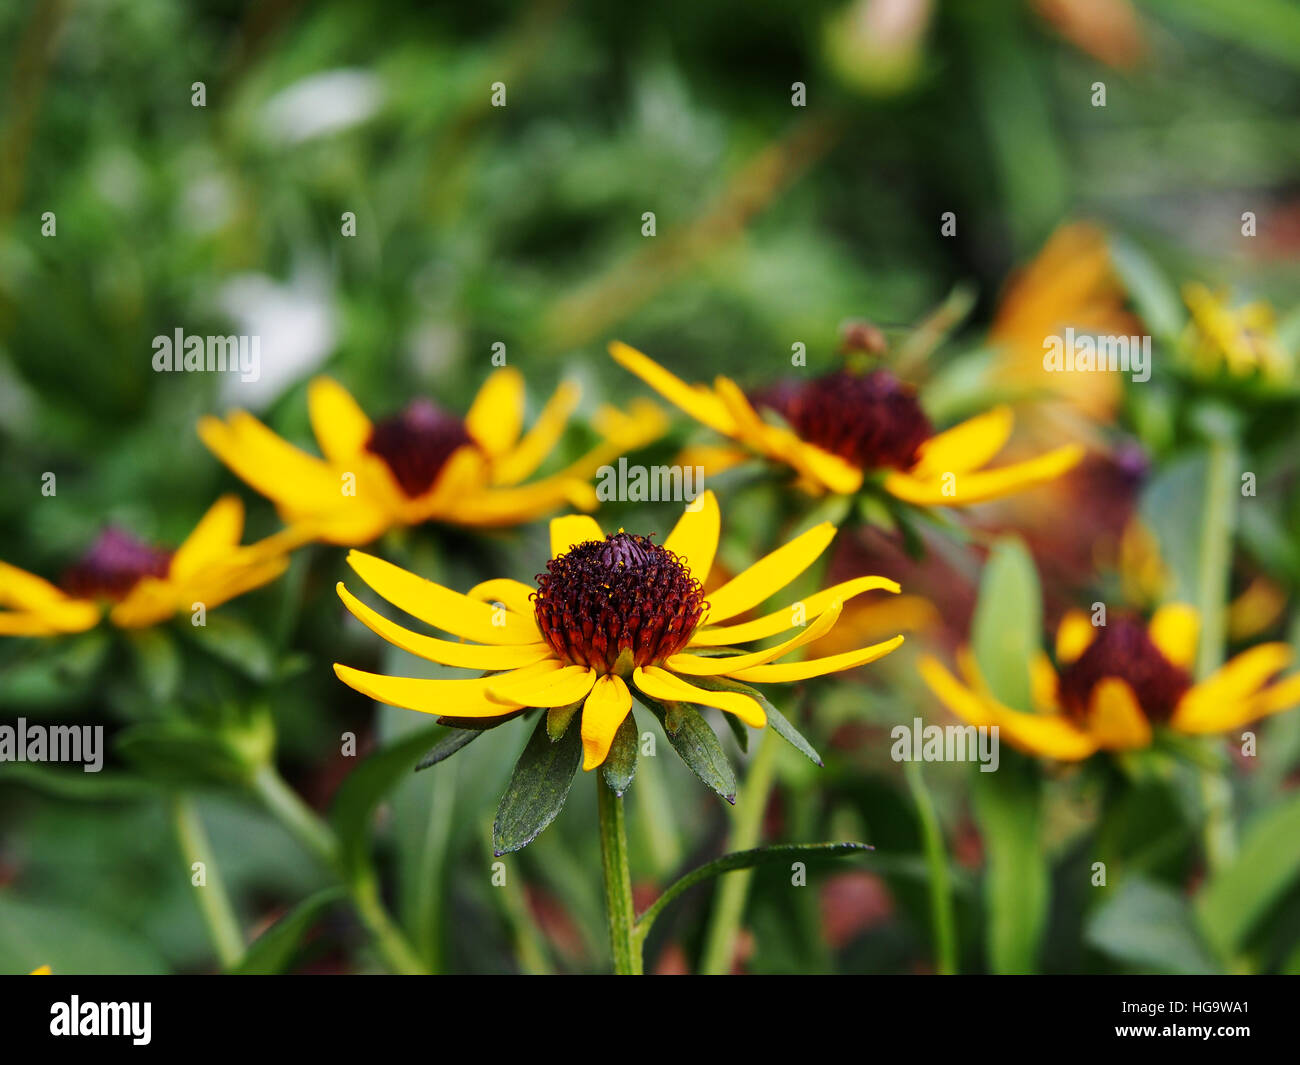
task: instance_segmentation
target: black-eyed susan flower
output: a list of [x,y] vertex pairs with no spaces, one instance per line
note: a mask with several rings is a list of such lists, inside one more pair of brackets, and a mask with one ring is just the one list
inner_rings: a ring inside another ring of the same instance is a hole
[[[755,619],[737,620],[782,590],[821,555],[837,531],[829,522],[817,525],[760,560],[706,596],[702,587],[712,567],[720,532],[720,513],[713,492],[705,492],[689,507],[662,545],[623,530],[606,536],[590,516],[567,516],[551,520],[551,558],[533,586],[510,579],[489,580],[461,595],[360,551],[351,551],[348,562],[366,584],[388,602],[433,627],[472,642],[453,642],[415,632],[391,621],[361,602],[340,582],[338,591],[349,611],[391,644],[429,660],[488,674],[472,679],[428,679],[372,674],[339,664],[334,671],[346,684],[380,702],[432,714],[470,728],[503,721],[532,708],[545,709],[552,742],[560,740],[577,716],[584,770],[604,765],[636,699],[665,712],[672,733],[679,707],[714,707],[754,728],[763,728],[776,712],[750,684],[792,682],[850,669],[876,660],[900,645],[902,636],[828,657],[781,661],[827,633],[839,618],[843,601],[873,589],[899,590],[894,581],[870,575],[851,579]],[[772,647],[742,653],[733,646],[785,635]],[[784,718],[776,729],[788,738]]]
[[1201,283],[1187,283],[1182,290],[1183,299],[1191,315],[1180,340],[1182,351],[1196,374],[1203,376],[1226,376],[1238,379],[1257,379],[1273,386],[1293,384],[1295,375],[1294,359],[1278,337],[1274,310],[1266,301],[1255,301],[1234,305],[1226,292],[1214,292]]
[[[936,435],[912,389],[882,368],[861,375],[844,369],[809,381],[790,381],[748,396],[729,378],[718,376],[712,386],[687,384],[642,353],[616,341],[609,346],[614,359],[698,421],[760,455],[794,469],[802,486],[815,493],[853,494],[859,490],[867,477],[878,478],[885,493],[912,505],[969,505],[1001,497],[1062,475],[1082,458],[1084,449],[1072,443],[1026,461],[992,469],[985,468],[1010,437],[1014,419],[1009,408],[1001,406]],[[722,462],[743,460],[745,450],[718,457]]]
[[198,424],[201,439],[235,474],[275,503],[288,528],[286,542],[316,539],[344,545],[367,544],[392,527],[435,521],[474,527],[504,526],[530,521],[561,508],[594,509],[597,499],[589,480],[599,466],[656,438],[664,429],[663,415],[652,403],[639,404],[626,413],[607,407],[599,411],[594,424],[605,440],[592,451],[559,473],[528,482],[559,441],[579,396],[575,384],[561,384],[528,432],[523,433],[525,396],[522,374],[509,367],[496,370],[486,381],[463,419],[423,398],[391,417],[372,422],[346,390],[329,378],[314,379],[307,394],[311,424],[322,458],[310,455],[278,437],[251,414],[235,410],[223,420],[207,416]]
[[1194,684],[1190,674],[1200,626],[1195,609],[1183,604],[1168,604],[1155,611],[1148,624],[1132,616],[1113,618],[1104,626],[1094,626],[1084,612],[1072,611],[1063,618],[1056,635],[1055,666],[1044,652],[1030,663],[1034,712],[1008,708],[991,692],[968,648],[959,652],[959,679],[934,657],[922,657],[920,674],[940,701],[965,722],[979,726],[999,726],[1001,736],[1028,753],[1062,761],[1080,761],[1099,751],[1120,751],[1148,747],[1161,726],[1187,735],[1229,731],[1300,703],[1300,673],[1275,681],[1292,659],[1286,643],[1262,643],[1236,656],[1204,680]]
[[97,625],[106,610],[112,625],[132,629],[153,626],[200,602],[209,609],[274,580],[287,567],[287,558],[266,543],[241,546],[244,521],[243,505],[236,496],[219,498],[177,550],[168,550],[143,542],[117,527],[106,528],[80,560],[66,570],[58,584],[2,562],[0,567],[0,635],[47,636],[83,632]]

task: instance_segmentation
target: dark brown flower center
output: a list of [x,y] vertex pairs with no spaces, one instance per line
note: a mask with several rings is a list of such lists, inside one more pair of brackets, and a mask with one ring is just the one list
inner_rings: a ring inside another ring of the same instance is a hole
[[599,541],[586,541],[547,563],[547,572],[537,576],[538,590],[534,595],[536,621],[545,639],[560,658],[569,663],[588,666],[603,672],[629,673],[633,667],[658,663],[685,648],[706,606],[702,587],[674,553],[642,536],[619,532]]
[[71,595],[82,598],[123,599],[142,578],[149,576],[163,578],[167,576],[173,552],[149,545],[114,527],[107,527],[79,562],[65,571],[61,580],[62,588]]
[[840,457],[865,471],[885,468],[905,470],[915,464],[918,447],[934,434],[931,425],[916,399],[913,390],[886,371],[879,369],[863,375],[843,369],[806,383],[785,382],[751,395],[754,405],[769,408],[785,419],[800,438]]
[[1081,722],[1087,717],[1093,688],[1103,679],[1111,677],[1126,681],[1135,694],[1143,714],[1152,722],[1164,722],[1170,717],[1178,701],[1191,685],[1191,679],[1186,671],[1171,663],[1150,639],[1146,627],[1137,618],[1121,617],[1098,629],[1095,639],[1080,657],[1060,671],[1059,691],[1064,710],[1075,720]]
[[401,413],[374,424],[366,449],[384,460],[404,493],[411,498],[419,497],[431,487],[450,456],[460,447],[474,443],[461,419],[441,410],[429,400],[421,399],[413,402]]

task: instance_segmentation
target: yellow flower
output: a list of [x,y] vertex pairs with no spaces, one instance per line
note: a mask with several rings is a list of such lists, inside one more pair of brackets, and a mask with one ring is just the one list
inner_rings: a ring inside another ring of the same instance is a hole
[[1191,316],[1182,338],[1183,349],[1190,357],[1195,369],[1203,373],[1213,373],[1223,369],[1229,376],[1243,378],[1257,375],[1272,381],[1286,381],[1294,375],[1292,361],[1277,335],[1274,312],[1267,302],[1257,301],[1234,308],[1230,306],[1226,294],[1213,292],[1202,283],[1190,283],[1184,286],[1182,294]]
[[[901,501],[917,505],[968,505],[995,499],[1062,475],[1083,458],[1083,448],[1072,443],[1033,459],[994,469],[984,468],[1010,437],[1013,421],[1010,409],[1001,406],[936,435],[910,390],[882,369],[862,376],[844,370],[812,381],[780,385],[750,398],[729,378],[717,376],[713,387],[687,384],[642,353],[616,341],[609,348],[614,359],[698,421],[767,458],[792,468],[808,491],[853,494],[862,486],[866,474],[880,474],[884,490]],[[758,408],[766,408],[786,422],[781,426],[760,416]],[[731,454],[729,461],[739,461],[744,452]]]
[[464,419],[442,411],[427,400],[418,400],[394,417],[372,423],[347,391],[328,377],[311,383],[308,399],[311,425],[323,458],[314,457],[285,442],[247,412],[234,411],[224,420],[205,416],[198,426],[201,439],[236,475],[274,502],[289,528],[282,542],[290,545],[316,539],[347,546],[368,543],[392,527],[434,521],[474,527],[504,526],[527,522],[562,507],[595,508],[596,495],[588,480],[599,466],[660,436],[665,425],[661,411],[648,401],[625,414],[611,408],[600,410],[595,425],[605,440],[583,458],[554,475],[524,484],[554,449],[578,400],[578,387],[564,383],[551,398],[530,430],[523,435],[524,387],[521,373],[504,367],[489,376]]
[[123,628],[141,628],[155,625],[199,602],[209,609],[277,578],[287,566],[287,559],[266,542],[240,547],[244,521],[243,505],[236,496],[219,498],[175,552],[142,543],[120,529],[110,527],[101,534],[84,557],[63,575],[62,588],[22,569],[0,562],[0,608],[0,635],[49,636],[87,631],[99,622],[108,603],[110,623]]
[[1080,761],[1101,750],[1118,751],[1150,746],[1155,726],[1164,726],[1187,735],[1228,731],[1300,703],[1300,674],[1273,681],[1291,660],[1290,647],[1280,642],[1260,644],[1238,655],[1200,683],[1193,684],[1190,675],[1199,629],[1197,611],[1184,604],[1168,604],[1155,611],[1148,626],[1131,617],[1112,618],[1106,626],[1094,627],[1085,613],[1073,610],[1063,618],[1056,635],[1056,668],[1042,651],[1030,665],[1035,713],[1005,707],[989,690],[969,649],[959,651],[960,680],[935,658],[926,655],[920,662],[921,675],[936,696],[956,715],[974,726],[995,726],[1015,746],[1030,753],[1063,761]]
[[[336,663],[335,672],[347,685],[383,703],[455,718],[502,718],[534,706],[570,716],[580,707],[584,770],[602,765],[633,701],[633,687],[653,701],[715,707],[758,729],[767,723],[763,707],[749,694],[699,685],[717,682],[792,682],[853,668],[876,660],[900,645],[902,637],[828,657],[783,664],[777,660],[823,636],[837,622],[843,602],[873,588],[898,592],[895,582],[870,575],[846,581],[752,621],[735,620],[783,589],[823,553],[837,530],[829,523],[819,524],[763,558],[705,597],[703,585],[712,567],[720,532],[720,512],[713,492],[706,492],[690,505],[662,546],[623,531],[606,536],[590,516],[567,516],[551,520],[551,559],[535,588],[510,579],[489,580],[461,595],[365,553],[351,551],[347,560],[360,577],[385,600],[428,624],[475,643],[456,643],[420,634],[393,623],[356,599],[340,581],[338,592],[350,612],[385,640],[418,656],[453,667],[493,672],[477,679],[423,679],[370,674]],[[717,652],[787,632],[794,627],[800,631],[772,647],[747,653]]]
[[51,975],[52,973],[51,965],[45,964],[32,971],[31,975]]

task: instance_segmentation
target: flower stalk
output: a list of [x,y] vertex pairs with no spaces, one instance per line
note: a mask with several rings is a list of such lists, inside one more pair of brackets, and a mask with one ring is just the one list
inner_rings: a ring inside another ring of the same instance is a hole
[[640,975],[644,972],[640,937],[637,932],[632,892],[623,800],[606,783],[603,774],[597,773],[599,824],[604,882],[610,937],[615,973],[619,975]]
[[177,793],[171,800],[171,813],[180,849],[188,866],[201,862],[204,868],[205,883],[196,887],[196,901],[222,969],[230,969],[244,954],[244,939],[207,835],[191,796],[186,793]]

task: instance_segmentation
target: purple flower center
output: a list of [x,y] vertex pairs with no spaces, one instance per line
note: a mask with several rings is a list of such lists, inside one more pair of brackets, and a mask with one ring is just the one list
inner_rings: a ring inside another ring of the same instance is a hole
[[144,577],[165,578],[168,574],[173,552],[156,548],[115,527],[105,528],[80,561],[64,572],[61,582],[63,589],[72,595],[82,598],[104,598],[121,601]]
[[1095,639],[1079,658],[1061,670],[1059,688],[1064,710],[1075,720],[1081,722],[1086,719],[1094,687],[1103,679],[1111,677],[1126,681],[1137,697],[1141,711],[1152,722],[1168,721],[1181,696],[1191,687],[1191,679],[1186,671],[1171,663],[1151,640],[1146,628],[1137,618],[1120,617],[1099,628]]
[[376,423],[365,448],[384,460],[404,493],[410,498],[416,498],[425,493],[434,483],[446,462],[457,449],[474,443],[462,420],[443,411],[427,399],[420,399],[413,402],[401,413]]

